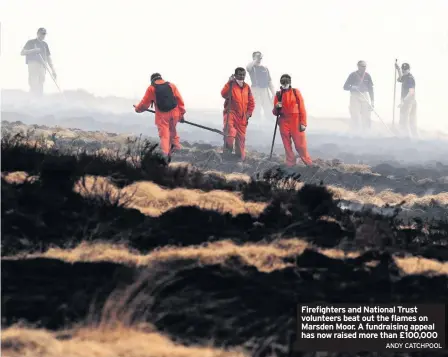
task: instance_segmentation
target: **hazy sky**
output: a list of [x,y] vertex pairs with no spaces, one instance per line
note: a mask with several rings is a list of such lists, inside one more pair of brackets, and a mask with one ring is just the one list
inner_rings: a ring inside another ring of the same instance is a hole
[[[62,89],[83,88],[97,95],[113,95],[140,98],[145,92],[151,73],[158,72],[178,86],[189,108],[221,108],[223,101],[220,95],[221,88],[237,66],[246,66],[254,50],[263,51],[265,63],[272,73],[276,89],[282,72],[291,74],[293,85],[302,91],[309,114],[327,116],[348,116],[349,95],[342,87],[349,73],[356,69],[357,60],[365,59],[375,86],[377,111],[387,121],[391,121],[394,77],[394,60],[409,62],[416,80],[419,120],[419,126],[444,129],[448,129],[448,101],[447,96],[448,74],[448,0],[224,0],[161,0],[157,1],[133,0],[0,0],[0,11],[2,32],[1,55],[1,87],[27,89],[27,70],[24,57],[18,55],[28,39],[35,38],[37,28],[44,27],[48,30],[47,39]],[[48,77],[45,91],[54,92],[57,88]],[[400,88],[397,84],[397,99]]]

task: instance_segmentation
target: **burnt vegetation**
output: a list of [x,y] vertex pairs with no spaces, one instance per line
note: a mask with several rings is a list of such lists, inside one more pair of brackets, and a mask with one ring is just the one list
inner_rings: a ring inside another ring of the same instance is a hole
[[[217,346],[234,346],[246,344],[257,356],[286,356],[294,328],[294,305],[299,302],[444,302],[448,296],[447,276],[403,275],[392,256],[416,255],[441,261],[448,260],[448,221],[415,219],[409,223],[397,218],[400,206],[390,208],[392,213],[386,217],[369,209],[355,212],[342,207],[323,184],[306,184],[297,191],[296,186],[303,178],[299,173],[289,174],[275,165],[254,174],[250,181],[228,181],[224,176],[209,174],[192,167],[172,167],[156,152],[156,145],[147,141],[131,142],[126,149],[107,155],[81,145],[56,145],[49,149],[42,142],[31,145],[28,137],[21,135],[4,135],[1,142],[2,173],[24,171],[37,178],[14,184],[2,178],[2,258],[54,248],[71,248],[84,241],[124,243],[144,254],[164,246],[186,247],[227,239],[240,245],[250,242],[271,242],[281,238],[300,237],[317,247],[364,251],[359,258],[333,259],[310,248],[295,259],[284,258],[294,266],[268,273],[260,271],[229,255],[226,265],[200,265],[194,260],[175,260],[144,268],[136,268],[114,263],[70,263],[44,258],[2,261],[2,317],[7,325],[22,319],[46,328],[56,329],[86,320],[95,323],[114,316],[132,325],[143,319],[182,343],[206,343],[212,339]],[[167,188],[179,187],[209,191],[215,189],[239,192],[245,200],[268,203],[263,212],[256,217],[248,213],[236,215],[194,206],[177,207],[157,217],[151,217],[127,206],[131,197],[117,197],[107,191],[100,195],[83,196],[74,191],[75,183],[84,184],[85,175],[108,177],[118,188],[146,179]],[[120,304],[119,313],[108,311],[104,302],[115,298]]]
[[[206,181],[206,175],[194,168],[170,167],[155,150],[156,145],[147,142],[140,148],[139,155],[131,157],[109,156],[81,151],[74,152],[69,147],[64,150],[27,145],[25,137],[3,137],[2,144],[2,173],[24,171],[37,177],[34,181],[29,179],[22,183],[8,183],[2,176],[2,256],[37,249],[46,249],[51,246],[70,247],[83,241],[99,239],[114,242],[126,242],[143,252],[167,245],[189,246],[214,240],[231,239],[240,243],[272,240],[279,237],[300,236],[321,247],[337,247],[343,238],[349,243],[359,239],[365,248],[372,246],[397,251],[403,249],[429,257],[446,256],[447,222],[416,219],[409,223],[396,218],[401,206],[395,207],[392,215],[385,217],[368,209],[356,212],[340,208],[337,201],[322,183],[318,185],[306,184],[298,191],[295,187],[301,179],[299,174],[287,174],[280,168],[267,170],[257,174],[248,182],[229,182],[223,177],[216,176],[212,183]],[[114,197],[106,191],[101,195],[82,196],[73,189],[76,181],[85,187],[84,175],[105,176],[120,187],[138,180],[148,180],[168,188],[180,187],[204,190],[223,189],[241,192],[245,200],[268,202],[265,209],[257,218],[247,213],[234,216],[230,214],[195,206],[177,207],[157,217],[146,216],[137,210],[129,208],[126,203],[131,197]]]

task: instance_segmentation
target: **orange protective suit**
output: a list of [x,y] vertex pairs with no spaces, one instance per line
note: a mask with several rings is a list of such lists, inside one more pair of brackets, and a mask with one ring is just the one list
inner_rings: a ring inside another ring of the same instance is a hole
[[[225,147],[229,152],[233,152],[233,147],[235,142],[235,152],[243,161],[245,158],[245,141],[246,133],[249,117],[251,117],[255,106],[255,101],[251,91],[250,86],[245,82],[242,87],[235,81],[233,81],[225,84],[221,92],[222,97],[226,99],[224,105],[224,121]],[[232,86],[229,113],[227,114],[229,103],[230,86]]]
[[302,125],[307,126],[307,115],[302,95],[298,89],[289,87],[291,88],[285,90],[283,89],[275,95],[273,114],[277,116],[279,112],[276,106],[279,101],[279,95],[281,95],[282,108],[280,108],[280,116],[278,121],[282,140],[285,149],[286,161],[286,166],[294,166],[296,163],[296,157],[292,148],[291,138],[294,143],[296,149],[302,161],[307,165],[312,165],[312,160],[308,153],[305,132],[299,132],[299,126]]
[[[155,123],[158,129],[161,150],[165,155],[169,155],[171,150],[172,145],[176,150],[181,148],[176,128],[177,124],[183,117],[186,112],[183,99],[179,91],[175,85],[169,82],[169,84],[177,101],[177,106],[169,112],[161,112],[157,106],[154,86],[149,86],[141,102],[136,106],[135,111],[137,112],[141,112],[149,108],[154,102],[155,106]],[[162,84],[166,82],[162,79],[159,79],[154,82],[156,84]]]

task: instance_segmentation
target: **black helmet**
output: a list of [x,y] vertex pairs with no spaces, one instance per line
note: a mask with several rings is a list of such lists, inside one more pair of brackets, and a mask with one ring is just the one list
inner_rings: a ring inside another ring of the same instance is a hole
[[150,80],[152,81],[150,82],[153,82],[158,79],[161,79],[162,77],[160,73],[153,73],[151,76]]
[[410,65],[407,63],[403,63],[401,67],[403,71],[404,70],[410,70]]

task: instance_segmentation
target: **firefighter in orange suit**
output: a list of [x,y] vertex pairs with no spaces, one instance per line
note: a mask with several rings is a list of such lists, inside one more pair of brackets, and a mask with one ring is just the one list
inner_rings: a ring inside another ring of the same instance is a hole
[[148,87],[144,96],[140,103],[135,107],[135,111],[139,113],[144,111],[154,104],[155,106],[155,122],[158,129],[161,150],[168,157],[171,153],[171,148],[176,149],[180,149],[181,147],[177,133],[176,128],[178,122],[183,122],[183,117],[186,112],[183,99],[177,87],[172,83],[164,81],[159,73],[155,73],[151,75],[151,85]]
[[242,67],[238,67],[223,88],[221,92],[222,97],[225,98],[224,109],[224,132],[225,136],[224,153],[232,153],[235,142],[235,153],[243,162],[245,159],[245,141],[247,125],[255,107],[255,102],[249,85],[244,82],[246,74],[246,70]]
[[303,98],[299,90],[291,87],[291,78],[287,73],[280,77],[281,89],[275,94],[273,114],[279,116],[278,123],[283,144],[285,149],[286,159],[286,165],[292,168],[296,163],[296,157],[293,151],[292,147],[291,138],[294,143],[295,148],[303,162],[308,166],[312,164],[312,160],[308,153],[305,132],[307,125],[307,115]]

